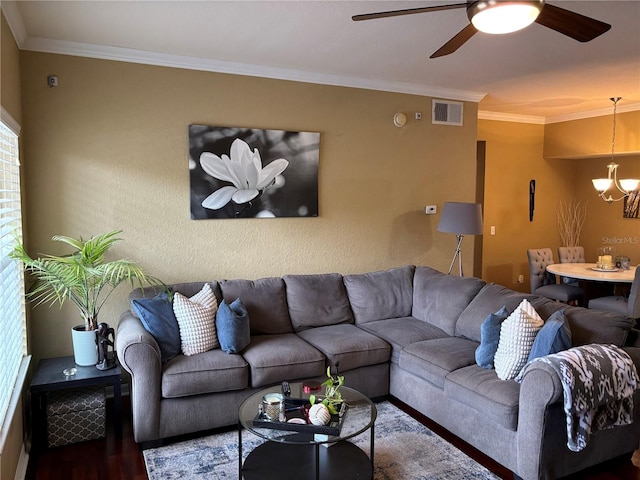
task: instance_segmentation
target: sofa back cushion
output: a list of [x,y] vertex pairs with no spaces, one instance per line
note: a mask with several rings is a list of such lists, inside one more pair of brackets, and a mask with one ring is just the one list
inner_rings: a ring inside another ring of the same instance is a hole
[[382,271],[360,274],[347,275],[343,277],[344,282],[354,316],[356,325],[383,319],[406,317],[410,316],[412,311],[414,266],[405,266]]
[[133,305],[133,300],[144,298],[151,299],[162,292],[166,291],[167,287],[173,292],[178,292],[187,297],[191,297],[201,291],[205,283],[208,283],[216,297],[218,304],[222,301],[222,294],[218,282],[214,281],[214,282],[191,282],[171,284],[166,286],[157,285],[149,286],[142,288],[137,288],[131,291],[129,295],[129,300],[131,303],[131,309],[132,313],[135,317],[139,317]]
[[481,343],[481,326],[486,317],[492,313],[499,311],[504,305],[507,310],[507,316],[514,311],[519,304],[525,299],[532,301],[534,295],[517,292],[501,285],[491,283],[484,286],[476,296],[471,301],[460,315],[455,326],[455,335],[464,337]]
[[[421,320],[426,321],[438,327],[450,335],[454,335],[456,322],[460,315],[485,284],[483,280],[472,277],[459,277],[448,275],[428,267],[417,267],[414,276],[413,305],[413,316]],[[483,316],[479,323],[487,316],[489,312]]]
[[287,306],[284,279],[275,277],[254,280],[246,280],[242,279],[221,281],[220,286],[223,298],[228,305],[240,297],[248,313],[252,335],[269,334],[281,334],[293,332]]
[[341,274],[334,273],[332,274],[302,275],[287,275],[283,277],[286,287],[286,295],[292,326],[296,332],[315,327],[349,323],[355,323]]
[[571,306],[542,297],[534,297],[530,302],[538,313],[545,321],[557,311],[563,309],[571,331],[572,346],[588,345],[592,343],[605,344],[613,344],[617,346],[625,345],[629,332],[635,324],[634,320],[616,313]]

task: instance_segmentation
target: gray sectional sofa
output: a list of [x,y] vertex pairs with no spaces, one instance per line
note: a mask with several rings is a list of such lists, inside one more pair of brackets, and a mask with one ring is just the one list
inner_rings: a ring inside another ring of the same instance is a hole
[[[481,340],[480,327],[486,316],[504,306],[513,311],[524,298],[528,299],[543,319],[562,307],[569,323],[574,346],[596,343],[621,345],[640,367],[640,346],[632,320],[615,314],[568,306],[477,279],[449,276],[428,267],[405,266],[384,271],[343,276],[338,274],[296,275],[256,280],[226,280],[209,282],[219,300],[229,303],[240,297],[248,311],[251,327],[251,344],[237,355],[217,349],[189,357],[179,355],[163,365],[158,344],[131,310],[121,316],[116,337],[118,357],[124,369],[130,373],[134,438],[140,444],[237,423],[237,409],[242,400],[261,388],[286,380],[323,379],[326,367],[338,364],[347,384],[373,398],[390,395],[416,409],[524,479],[558,478],[612,458],[630,454],[640,446],[640,408],[635,408],[633,424],[595,432],[582,452],[571,452],[567,447],[566,421],[562,406],[563,394],[560,378],[550,366],[540,362],[528,369],[521,383],[500,380],[494,370],[478,367],[474,354]],[[202,288],[203,282],[172,285],[174,290],[190,297]],[[155,289],[133,290],[131,298],[156,295]],[[640,405],[640,391],[634,394],[635,405]]]

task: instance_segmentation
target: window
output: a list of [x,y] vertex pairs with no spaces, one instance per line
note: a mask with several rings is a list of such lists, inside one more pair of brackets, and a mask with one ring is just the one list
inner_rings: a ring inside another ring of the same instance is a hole
[[3,109],[0,124],[0,349],[2,353],[0,357],[0,425],[2,425],[13,393],[23,359],[26,354],[26,330],[23,270],[20,264],[8,256],[17,241],[22,241],[22,224],[18,138],[19,127]]

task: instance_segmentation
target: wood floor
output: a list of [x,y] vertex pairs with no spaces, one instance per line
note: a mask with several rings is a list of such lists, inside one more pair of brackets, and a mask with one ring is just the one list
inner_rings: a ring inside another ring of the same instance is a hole
[[[27,474],[27,480],[113,480],[117,479],[134,480],[147,480],[142,454],[133,439],[131,426],[129,397],[123,397],[123,439],[116,439],[109,423],[107,438],[45,450],[36,458],[31,457]],[[631,460],[612,462],[568,478],[565,480],[640,480],[640,449]],[[391,399],[391,401],[471,457],[503,479],[513,479],[511,473],[459,439],[453,436],[406,405]]]

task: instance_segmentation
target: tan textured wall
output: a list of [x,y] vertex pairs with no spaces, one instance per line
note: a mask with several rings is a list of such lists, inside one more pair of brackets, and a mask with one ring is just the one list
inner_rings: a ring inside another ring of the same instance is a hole
[[[448,201],[474,201],[477,105],[465,104],[464,127],[432,126],[429,117],[431,99],[417,96],[199,72],[23,51],[22,59],[30,252],[51,251],[50,237],[55,234],[87,235],[122,228],[124,240],[113,253],[138,262],[147,270],[167,282],[232,278],[257,278],[291,273],[364,272],[412,263],[447,269],[455,246],[455,236],[436,232],[439,215],[425,216],[423,206]],[[320,132],[319,191],[320,218],[241,220],[190,220],[187,151],[187,126],[192,123]],[[38,357],[71,353],[69,329],[80,322],[73,308],[39,307],[33,310],[34,355]],[[122,287],[104,309],[101,320],[114,325],[126,304],[127,287]],[[415,111],[422,111],[426,120],[409,122],[402,130],[393,126],[392,118],[395,112],[405,112],[410,119]],[[45,76],[58,74],[60,87],[48,89]],[[465,270],[472,272],[471,241],[465,251]]]
[[[565,157],[584,158],[594,155],[607,155],[611,153],[611,145],[613,129],[613,115],[605,115],[603,116],[549,124],[545,126],[544,154],[545,158],[561,158]],[[616,113],[616,129],[615,152],[620,153],[627,152],[640,153],[640,111]]]
[[[3,13],[1,16],[0,33],[1,37],[0,60],[0,99],[2,107],[7,111],[16,122],[21,123],[22,119],[21,104],[20,69],[19,52]],[[23,445],[23,415],[22,404],[24,396],[21,396],[13,417],[4,425],[6,429],[6,441],[0,447],[0,479],[14,479],[18,462]]]
[[[485,231],[483,238],[483,265],[482,278],[488,281],[499,283],[519,291],[528,292],[530,288],[526,249],[550,247],[555,253],[561,242],[556,228],[555,205],[561,199],[571,198],[573,194],[572,165],[566,161],[543,159],[544,125],[524,124],[486,120],[479,120],[478,140],[486,140],[486,171],[484,209]],[[529,222],[529,183],[531,179],[536,179],[535,213],[533,221]],[[524,275],[524,284],[517,284],[518,275]],[[496,226],[496,235],[490,235],[490,225]]]

